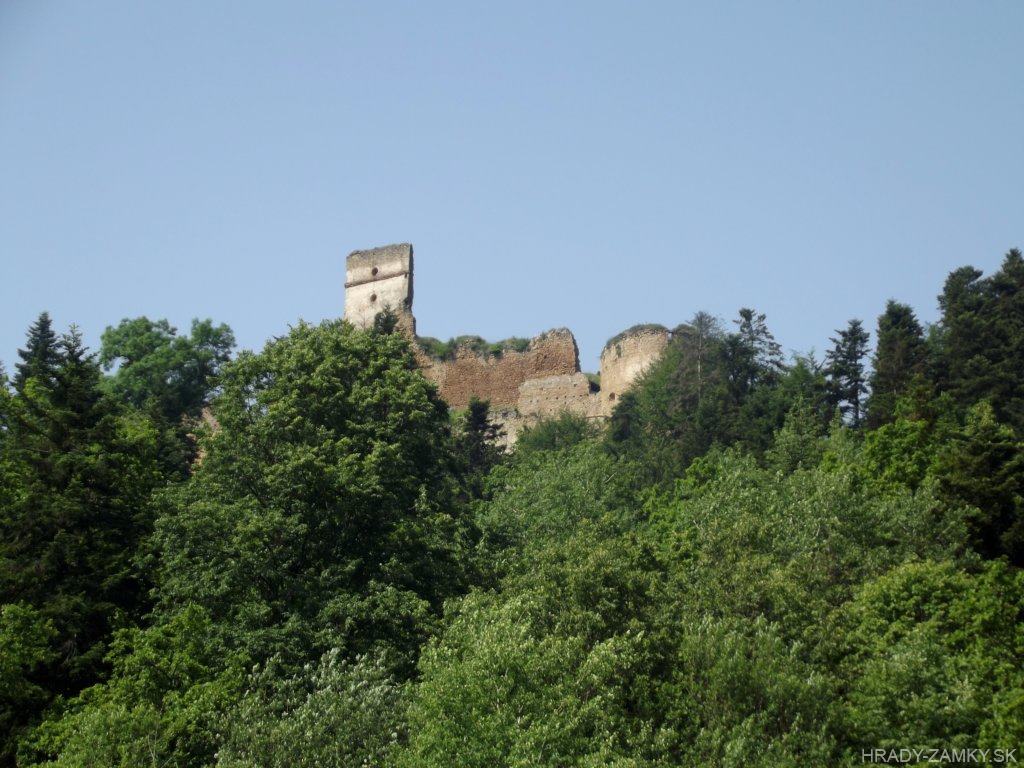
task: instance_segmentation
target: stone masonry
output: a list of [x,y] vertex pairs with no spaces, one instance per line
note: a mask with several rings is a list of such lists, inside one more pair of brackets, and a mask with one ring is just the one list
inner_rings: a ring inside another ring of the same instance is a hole
[[347,259],[345,290],[345,319],[359,328],[367,328],[373,325],[374,319],[379,312],[390,309],[399,315],[401,326],[406,326],[410,333],[415,334],[415,326],[412,314],[413,286],[413,250],[411,244],[397,244],[361,251],[353,251]]
[[[566,411],[591,419],[608,419],[618,399],[667,346],[671,333],[662,326],[644,325],[631,328],[609,341],[600,357],[600,388],[580,370],[577,344],[570,330],[564,328],[548,331],[532,339],[524,351],[508,349],[486,355],[466,347],[456,349],[449,359],[435,359],[414,344],[417,361],[424,375],[436,384],[441,396],[453,409],[464,409],[473,397],[490,402],[492,418],[503,426],[508,444],[514,443],[521,428]],[[352,252],[347,259],[344,318],[359,328],[371,327],[377,314],[389,308],[399,316],[399,329],[415,341],[416,322],[412,312],[413,288],[413,248],[408,243]]]

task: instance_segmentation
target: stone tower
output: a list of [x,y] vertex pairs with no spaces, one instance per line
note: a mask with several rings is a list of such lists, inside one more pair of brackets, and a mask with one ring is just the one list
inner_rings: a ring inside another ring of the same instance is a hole
[[371,327],[377,314],[387,309],[394,311],[399,317],[399,327],[411,334],[415,334],[415,323],[412,313],[413,289],[413,247],[409,244],[396,244],[365,250],[353,252],[347,257],[345,291],[344,318],[358,328]]

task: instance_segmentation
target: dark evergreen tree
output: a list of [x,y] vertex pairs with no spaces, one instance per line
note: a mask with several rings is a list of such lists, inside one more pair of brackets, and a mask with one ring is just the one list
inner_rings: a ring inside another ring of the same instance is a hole
[[32,377],[38,377],[46,384],[51,383],[59,359],[58,340],[52,328],[52,320],[47,311],[43,311],[27,332],[26,348],[17,350],[21,362],[15,364],[16,371],[14,381],[15,386],[19,391],[24,387],[27,380]]
[[953,504],[966,504],[974,509],[967,519],[972,546],[984,556],[992,558],[1006,556],[1014,565],[1024,566],[1024,444],[1008,425],[999,423],[990,404],[984,401],[970,409],[965,427],[952,435],[940,448],[936,471],[941,494]]
[[990,401],[997,415],[1020,431],[1024,430],[1024,379],[1021,362],[1024,358],[1024,258],[1019,250],[1013,249],[1006,256],[1000,270],[984,280],[980,271],[968,266],[950,273],[939,301],[941,311],[939,355],[940,383],[964,409],[982,400]]
[[[100,368],[83,346],[80,334],[74,328],[61,339],[50,387],[29,386],[2,399],[2,425],[7,434],[0,449],[0,602],[30,605],[53,631],[51,647],[39,680],[49,695],[74,693],[102,677],[109,634],[119,623],[139,617],[145,608],[146,586],[137,566],[139,540],[149,531],[148,494],[162,481],[155,462],[154,431],[147,419],[122,407],[102,391]],[[36,701],[37,706],[0,716],[14,728],[31,720],[46,701]],[[4,735],[0,752],[8,760],[13,746],[10,732]]]
[[765,315],[746,308],[740,311],[737,332],[726,334],[710,316],[701,312],[688,324],[675,328],[672,341],[663,355],[619,401],[611,420],[609,439],[612,450],[635,457],[656,482],[680,477],[691,461],[707,452],[714,445],[740,445],[761,456],[791,409],[800,401],[817,412],[822,412],[824,380],[815,362],[806,358],[790,369],[783,362],[781,348],[767,327]]
[[926,373],[928,356],[922,327],[910,306],[889,299],[884,313],[879,317],[870,387],[871,393],[867,405],[869,426],[876,427],[889,422],[894,418],[896,404],[900,397],[910,391],[915,382],[923,379]]
[[739,318],[733,322],[737,325],[737,331],[730,340],[729,355],[732,370],[730,376],[738,392],[748,393],[760,383],[774,383],[785,369],[781,348],[768,328],[765,314],[756,312],[748,307],[739,310]]
[[863,328],[862,322],[858,319],[851,319],[845,329],[837,329],[838,336],[830,339],[833,345],[826,355],[826,368],[832,405],[838,408],[853,427],[861,426],[866,395],[866,379],[864,361],[867,354],[869,335]]
[[468,409],[457,418],[454,439],[454,452],[460,468],[466,490],[471,498],[479,498],[483,496],[484,480],[491,469],[501,461],[503,451],[497,443],[504,435],[499,426],[490,419],[490,402],[472,397]]

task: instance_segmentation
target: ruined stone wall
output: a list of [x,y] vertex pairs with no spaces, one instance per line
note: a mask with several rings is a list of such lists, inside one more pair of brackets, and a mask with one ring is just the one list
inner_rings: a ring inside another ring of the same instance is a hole
[[441,396],[453,409],[467,408],[471,397],[489,401],[493,409],[512,408],[518,407],[520,386],[528,380],[579,372],[578,351],[573,335],[567,329],[557,329],[534,338],[525,352],[507,350],[499,355],[483,355],[461,347],[452,360],[434,360],[421,352],[417,353],[418,360],[425,376],[437,385]]
[[519,388],[518,410],[521,414],[538,419],[556,417],[561,413],[567,411],[586,417],[595,418],[600,416],[600,400],[591,389],[590,381],[584,374],[577,372],[526,380]]
[[666,328],[659,326],[639,326],[615,337],[606,344],[600,358],[601,380],[600,397],[602,405],[601,411],[603,415],[610,416],[618,397],[627,391],[641,373],[650,365],[659,358],[669,342],[670,333]]
[[379,312],[389,309],[399,314],[399,326],[411,333],[416,332],[412,314],[413,286],[413,252],[411,244],[399,244],[350,253],[346,263],[345,302],[344,318],[360,329],[370,327]]
[[[485,354],[467,347],[459,348],[451,358],[436,360],[414,344],[417,362],[424,375],[437,385],[441,397],[454,409],[465,409],[472,398],[490,401],[492,418],[506,429],[506,444],[512,445],[521,429],[545,418],[556,417],[565,410],[594,420],[610,417],[617,400],[661,354],[669,342],[670,332],[661,326],[636,326],[609,341],[601,355],[601,384],[599,392],[580,371],[577,346],[571,331],[556,328],[532,339],[526,351],[507,349],[500,354]],[[415,340],[415,321],[412,311],[413,287],[413,249],[408,243],[352,252],[346,261],[345,318],[359,328],[371,327],[377,314],[388,308],[399,314],[399,330]]]

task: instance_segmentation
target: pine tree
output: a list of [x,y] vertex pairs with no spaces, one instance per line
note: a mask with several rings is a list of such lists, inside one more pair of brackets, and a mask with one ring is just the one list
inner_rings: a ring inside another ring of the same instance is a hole
[[866,381],[864,363],[870,336],[863,328],[862,322],[858,319],[850,319],[846,329],[837,330],[838,337],[832,337],[833,348],[826,354],[826,364],[833,405],[838,407],[843,416],[848,418],[851,425],[857,428],[861,425],[866,394]]
[[878,319],[877,343],[873,361],[873,372],[870,378],[871,395],[868,402],[868,424],[873,428],[889,422],[894,418],[896,405],[900,396],[908,392],[914,383],[925,375],[927,362],[927,348],[925,343],[923,329],[910,306],[889,299],[885,311]]
[[30,327],[27,333],[27,342],[25,348],[17,350],[21,361],[15,365],[16,371],[13,385],[20,391],[30,377],[38,377],[47,383],[51,382],[59,358],[58,341],[52,327],[52,320],[45,310]]

